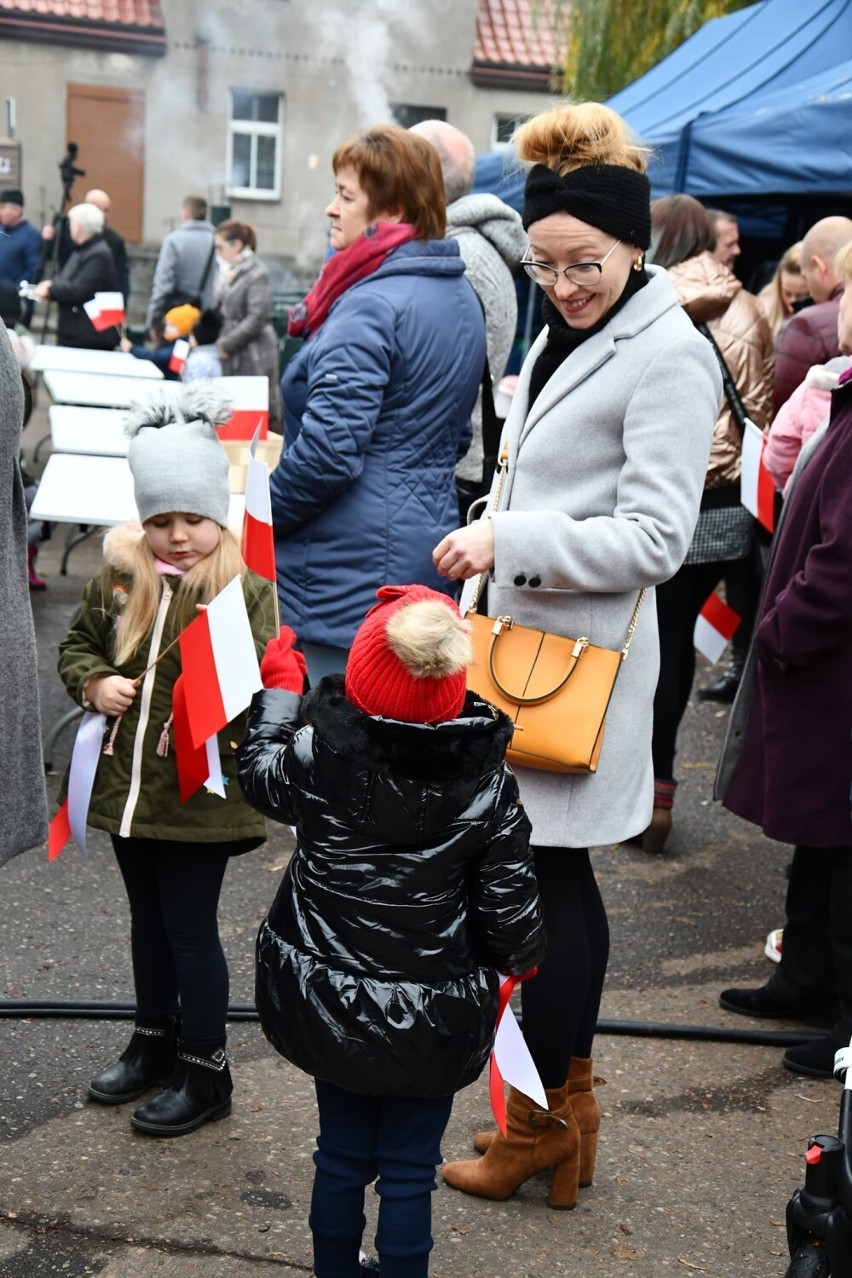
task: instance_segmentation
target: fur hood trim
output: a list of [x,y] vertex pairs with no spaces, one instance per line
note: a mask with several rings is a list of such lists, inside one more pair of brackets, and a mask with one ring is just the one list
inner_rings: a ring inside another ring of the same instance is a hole
[[106,565],[113,570],[131,576],[135,574],[139,547],[144,535],[144,529],[140,523],[133,521],[109,529],[103,538],[103,552]]
[[835,389],[838,383],[840,375],[852,364],[852,359],[847,356],[840,356],[832,359],[823,364],[812,366],[806,375],[805,382],[808,387],[818,390],[831,391]]
[[469,691],[459,718],[434,725],[416,724],[370,716],[357,709],[345,696],[343,675],[331,675],[324,678],[302,699],[301,716],[333,752],[363,768],[387,775],[397,775],[417,781],[440,782],[450,780],[471,782],[503,766],[506,748],[515,729],[508,716]]

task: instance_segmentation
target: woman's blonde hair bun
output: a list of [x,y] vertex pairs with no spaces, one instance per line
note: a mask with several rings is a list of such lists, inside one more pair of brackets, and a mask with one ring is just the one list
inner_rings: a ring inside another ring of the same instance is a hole
[[529,165],[542,164],[563,176],[576,169],[591,165],[613,165],[630,168],[644,174],[651,154],[650,149],[639,143],[621,116],[605,105],[593,102],[565,102],[535,116],[519,127],[512,138],[519,159]]

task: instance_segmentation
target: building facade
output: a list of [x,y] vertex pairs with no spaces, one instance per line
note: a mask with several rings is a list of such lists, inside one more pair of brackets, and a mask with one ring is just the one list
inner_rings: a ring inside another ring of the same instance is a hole
[[256,225],[260,252],[297,275],[314,273],[325,249],[325,207],[332,193],[330,158],[337,144],[359,127],[391,119],[407,125],[429,116],[441,116],[470,134],[478,151],[486,151],[508,135],[514,122],[540,109],[549,99],[551,66],[558,58],[558,39],[532,0],[213,0],[124,0],[121,5],[94,0],[81,7],[56,0],[23,0],[0,7],[0,81],[6,109],[0,132],[10,135],[0,151],[0,185],[21,185],[34,223],[49,221],[63,198],[59,167],[70,141],[78,147],[74,164],[85,171],[71,188],[72,203],[93,185],[105,188],[114,202],[110,221],[129,243],[153,254],[165,234],[177,224],[180,201],[187,194],[205,195],[213,209]]

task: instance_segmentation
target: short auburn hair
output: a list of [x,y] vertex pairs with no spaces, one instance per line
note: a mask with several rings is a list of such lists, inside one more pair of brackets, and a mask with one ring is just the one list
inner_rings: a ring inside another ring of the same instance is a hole
[[335,176],[343,168],[351,167],[357,174],[359,184],[367,196],[369,215],[374,218],[386,214],[400,214],[403,221],[414,226],[417,240],[444,238],[446,231],[445,195],[439,155],[434,146],[421,137],[397,126],[379,125],[352,137],[337,148],[332,158],[332,165]]

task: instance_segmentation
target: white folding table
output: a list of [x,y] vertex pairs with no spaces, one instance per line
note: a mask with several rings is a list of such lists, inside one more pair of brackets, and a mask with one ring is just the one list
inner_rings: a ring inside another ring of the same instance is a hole
[[125,377],[132,377],[160,381],[164,376],[162,370],[150,360],[140,359],[128,352],[90,349],[38,344],[29,367],[33,372],[64,371]]
[[104,408],[94,408],[77,405],[55,404],[49,408],[50,437],[54,452],[119,457],[126,456],[129,440],[124,429],[126,414],[124,409]]
[[133,402],[143,401],[154,395],[174,395],[182,383],[162,379],[155,381],[148,377],[110,376],[103,373],[96,373],[49,369],[42,374],[45,385],[54,403],[110,408],[128,408]]

